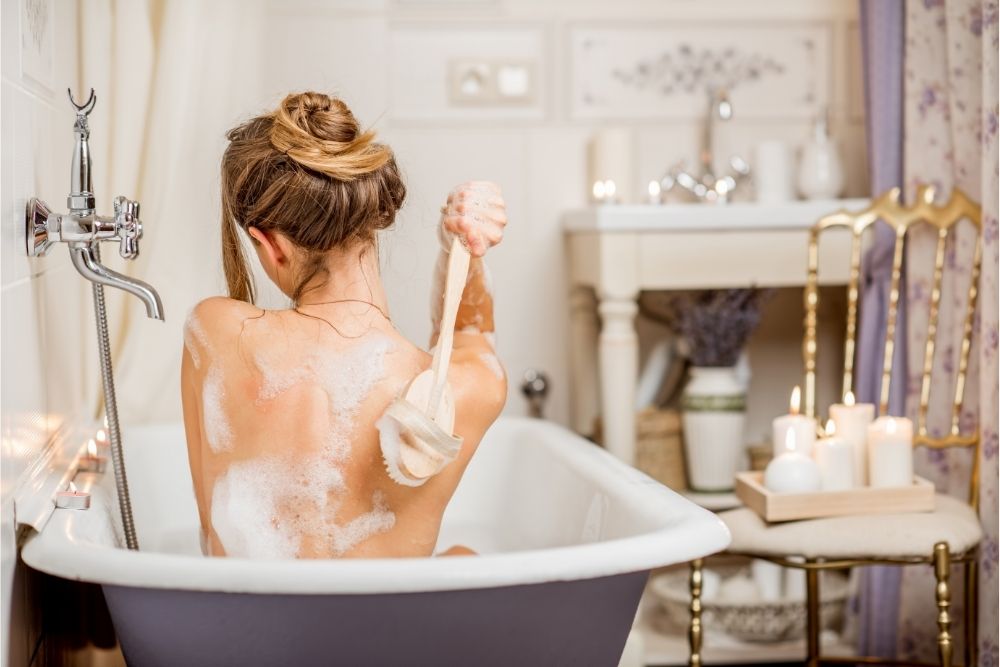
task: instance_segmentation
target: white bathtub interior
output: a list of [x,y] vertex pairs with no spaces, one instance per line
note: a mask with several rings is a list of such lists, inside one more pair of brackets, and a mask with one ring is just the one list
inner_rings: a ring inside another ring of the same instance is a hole
[[[484,554],[568,546],[637,535],[659,528],[670,516],[636,516],[621,493],[594,483],[595,476],[607,471],[596,469],[593,459],[558,456],[552,449],[564,444],[569,432],[550,424],[531,420],[503,418],[492,427],[481,444],[445,514],[438,544],[439,551],[460,543]],[[143,549],[162,553],[200,555],[198,514],[189,472],[183,427],[179,423],[126,429],[124,436],[128,475],[138,536]],[[572,438],[571,447],[597,448],[581,439]],[[633,480],[646,481],[637,471]],[[679,509],[677,519],[684,518]]]

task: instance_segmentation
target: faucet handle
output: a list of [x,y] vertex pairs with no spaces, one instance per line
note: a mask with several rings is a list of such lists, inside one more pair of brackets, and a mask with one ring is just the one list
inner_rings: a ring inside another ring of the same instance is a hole
[[142,235],[142,228],[139,216],[140,212],[140,205],[138,201],[130,200],[123,196],[118,196],[114,200],[115,223],[117,234],[120,238],[120,255],[126,259],[133,259],[139,255],[139,246],[138,242]]

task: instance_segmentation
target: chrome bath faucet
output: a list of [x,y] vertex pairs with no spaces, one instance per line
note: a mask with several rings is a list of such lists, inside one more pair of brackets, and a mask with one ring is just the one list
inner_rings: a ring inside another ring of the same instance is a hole
[[666,193],[678,186],[701,202],[723,204],[728,202],[730,196],[742,181],[750,176],[750,167],[744,159],[738,156],[732,156],[729,162],[730,171],[725,174],[716,174],[714,165],[715,155],[715,134],[717,123],[731,120],[733,113],[733,107],[726,90],[719,88],[709,93],[709,107],[703,130],[702,145],[700,153],[700,173],[693,174],[683,169],[683,163],[676,165],[665,174],[660,182],[660,192]]
[[91,176],[88,117],[96,102],[96,97],[92,89],[86,104],[77,105],[69,92],[71,102],[76,110],[76,119],[73,129],[75,137],[71,174],[71,192],[67,198],[68,214],[54,213],[46,203],[36,198],[29,199],[26,212],[26,242],[28,256],[43,256],[54,243],[63,242],[69,244],[72,263],[79,273],[92,282],[120,289],[135,295],[144,303],[148,317],[160,320],[164,319],[162,303],[158,294],[150,285],[107,268],[100,263],[99,243],[103,241],[118,241],[120,255],[129,260],[138,256],[142,229],[139,203],[121,196],[113,199],[113,216],[97,216]]

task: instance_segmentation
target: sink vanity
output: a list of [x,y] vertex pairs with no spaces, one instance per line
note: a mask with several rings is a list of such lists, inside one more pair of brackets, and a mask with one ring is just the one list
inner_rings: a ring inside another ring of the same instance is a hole
[[[569,262],[573,388],[573,426],[579,433],[591,434],[596,414],[603,415],[606,447],[617,456],[630,463],[634,460],[635,432],[634,396],[638,373],[637,299],[642,290],[676,290],[745,287],[800,287],[805,285],[808,231],[818,218],[840,209],[857,210],[867,206],[866,198],[773,204],[737,203],[722,205],[690,204],[649,205],[602,205],[567,212],[563,219]],[[847,285],[851,238],[846,234],[826,234],[820,247],[820,267],[834,267],[820,274],[821,285]]]

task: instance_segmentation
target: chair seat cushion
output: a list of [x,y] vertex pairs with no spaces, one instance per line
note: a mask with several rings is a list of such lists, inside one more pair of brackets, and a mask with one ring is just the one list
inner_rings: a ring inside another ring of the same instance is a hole
[[876,557],[931,557],[935,543],[947,541],[952,554],[963,553],[978,544],[982,536],[979,518],[971,506],[953,497],[937,494],[934,511],[919,513],[857,515],[777,523],[767,523],[749,508],[740,508],[719,514],[733,535],[729,551],[774,556],[797,556],[833,559]]

